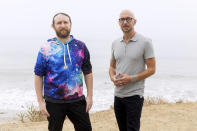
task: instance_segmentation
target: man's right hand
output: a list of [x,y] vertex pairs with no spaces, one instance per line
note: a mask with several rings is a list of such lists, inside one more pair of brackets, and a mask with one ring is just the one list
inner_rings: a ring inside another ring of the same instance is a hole
[[113,76],[112,77],[111,79],[115,86],[120,87],[118,86],[122,86],[122,84],[120,80],[119,79],[121,78],[120,74],[120,73]]
[[42,112],[42,114],[48,117],[50,117],[50,115],[47,110],[46,108],[46,104],[43,100],[43,102],[39,103],[39,107],[41,112]]

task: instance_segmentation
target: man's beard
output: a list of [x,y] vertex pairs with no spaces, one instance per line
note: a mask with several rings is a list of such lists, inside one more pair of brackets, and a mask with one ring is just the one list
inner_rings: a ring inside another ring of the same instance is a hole
[[[122,31],[125,33],[129,33],[132,32],[133,28],[131,27],[129,28],[129,26],[125,25],[122,27]],[[127,27],[128,29],[125,30],[124,27]]]
[[[65,29],[63,29],[59,31],[55,30],[56,31],[56,35],[60,38],[67,38],[70,34],[70,30],[66,29],[68,30]],[[65,33],[62,33],[62,31],[65,31]]]

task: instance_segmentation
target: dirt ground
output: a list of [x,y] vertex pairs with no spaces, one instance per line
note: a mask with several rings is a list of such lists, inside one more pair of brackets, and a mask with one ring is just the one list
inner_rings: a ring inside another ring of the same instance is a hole
[[[197,103],[177,103],[175,104],[168,104],[152,105],[144,106],[143,109],[141,121],[141,131],[197,131]],[[108,110],[104,111],[100,111],[90,115],[93,131],[118,131],[118,127],[115,118],[113,110]],[[47,121],[42,121],[44,122],[33,122],[23,123],[11,124],[7,123],[7,124],[0,125],[0,131],[47,131]],[[72,125],[68,119],[64,122],[64,126],[63,131],[74,131],[73,125]]]

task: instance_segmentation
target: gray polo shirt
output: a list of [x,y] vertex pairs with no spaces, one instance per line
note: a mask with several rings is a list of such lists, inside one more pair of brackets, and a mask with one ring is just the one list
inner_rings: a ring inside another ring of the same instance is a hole
[[[154,57],[154,53],[151,40],[137,33],[128,41],[130,42],[126,44],[122,38],[115,40],[112,44],[112,55],[111,59],[115,60],[116,62],[116,74],[118,73],[122,73],[130,75],[136,75],[144,71],[146,67],[145,64],[145,60]],[[115,96],[123,98],[123,97],[127,97],[137,95],[143,96],[144,94],[144,88],[145,80],[142,80],[134,83],[130,83],[124,86],[119,87],[115,87]]]

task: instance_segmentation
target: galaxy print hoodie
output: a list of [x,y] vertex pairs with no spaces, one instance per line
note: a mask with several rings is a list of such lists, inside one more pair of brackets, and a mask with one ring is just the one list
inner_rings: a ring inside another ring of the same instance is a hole
[[79,98],[83,95],[83,82],[82,73],[83,71],[84,75],[91,73],[92,73],[92,67],[91,65],[89,52],[85,44],[71,36],[71,40],[68,42],[63,44],[55,38],[49,39],[46,44],[43,45],[40,50],[38,54],[37,59],[34,70],[35,74],[36,75],[45,77],[44,78],[44,96],[50,97],[50,98],[54,99],[73,100]]

